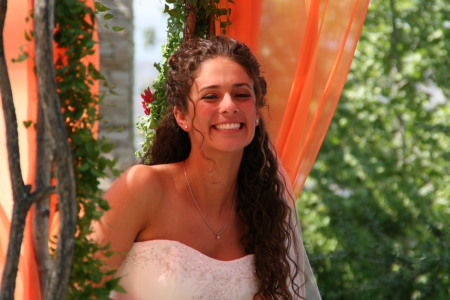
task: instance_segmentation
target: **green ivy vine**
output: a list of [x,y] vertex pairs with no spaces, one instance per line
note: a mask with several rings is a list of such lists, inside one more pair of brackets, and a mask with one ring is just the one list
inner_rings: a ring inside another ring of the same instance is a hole
[[[210,17],[214,17],[219,22],[222,34],[225,34],[227,26],[231,25],[229,17],[232,9],[224,9],[218,7],[220,0],[166,0],[164,12],[168,14],[167,29],[167,37],[166,42],[162,48],[163,60],[159,63],[155,63],[154,67],[158,70],[159,74],[152,85],[154,92],[149,99],[148,94],[149,90],[142,95],[143,100],[143,105],[147,115],[141,117],[136,125],[139,130],[145,137],[140,149],[136,151],[136,156],[141,159],[145,154],[151,148],[155,134],[155,130],[166,111],[167,106],[167,102],[165,98],[165,88],[166,76],[168,69],[167,61],[171,55],[175,52],[183,40],[183,35],[185,24],[186,4],[190,3],[197,7],[197,15],[195,31],[195,36],[205,38],[209,36],[209,25]],[[228,0],[229,3],[235,3],[231,0]],[[222,16],[226,16],[224,21]]]
[[[102,191],[99,189],[100,179],[107,176],[106,171],[110,170],[113,174],[118,175],[115,165],[115,161],[107,158],[104,154],[112,150],[113,146],[107,139],[96,136],[96,124],[100,119],[97,108],[101,100],[100,95],[92,92],[92,87],[96,81],[105,80],[92,63],[85,63],[85,59],[94,54],[96,42],[92,39],[95,31],[96,12],[83,1],[73,0],[55,1],[55,25],[54,41],[57,48],[55,55],[55,63],[57,86],[73,156],[76,179],[76,185],[78,212],[77,232],[73,264],[69,286],[68,299],[107,299],[110,292],[115,289],[121,289],[118,285],[118,279],[107,281],[103,286],[99,285],[104,275],[102,268],[102,261],[93,254],[100,251],[107,256],[113,254],[105,247],[101,247],[87,238],[91,232],[90,226],[92,221],[99,219],[105,210],[109,209],[109,205],[101,196]],[[105,12],[108,8],[96,3],[97,12]],[[112,18],[104,15],[105,20]]]

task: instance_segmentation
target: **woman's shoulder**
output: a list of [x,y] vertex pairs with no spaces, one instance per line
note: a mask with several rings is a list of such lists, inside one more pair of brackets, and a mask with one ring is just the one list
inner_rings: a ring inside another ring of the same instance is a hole
[[142,188],[146,189],[153,186],[157,187],[159,186],[159,182],[161,178],[161,170],[160,166],[152,166],[139,164],[131,167],[126,170],[118,180],[122,180],[124,184],[127,184],[128,188],[135,189],[142,189]]
[[[104,199],[109,203],[110,208],[103,216],[101,222],[105,224],[103,230],[109,241],[115,235],[124,236],[128,239],[127,243],[133,242],[137,235],[148,226],[148,220],[152,218],[157,214],[164,202],[164,198],[167,191],[167,177],[170,172],[171,165],[150,166],[144,165],[135,165],[123,172],[120,177],[116,179],[104,195]],[[127,231],[122,233],[120,231]]]
[[154,185],[157,186],[161,186],[161,183],[167,179],[170,178],[177,168],[178,163],[168,163],[170,164],[150,165],[145,165],[141,164],[135,165],[126,170],[125,173],[128,183],[133,186],[137,188],[143,187],[147,188]]
[[144,200],[147,196],[151,196],[152,199],[157,200],[161,194],[163,194],[166,187],[165,183],[174,169],[174,164],[152,165],[153,166],[138,164],[140,165],[135,165],[127,169],[113,184],[112,189],[115,185],[119,189],[125,190],[126,193],[135,200]]

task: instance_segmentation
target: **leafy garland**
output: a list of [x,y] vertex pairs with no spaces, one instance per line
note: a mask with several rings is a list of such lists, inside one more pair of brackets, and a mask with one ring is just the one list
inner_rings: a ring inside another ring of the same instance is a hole
[[[107,299],[111,290],[119,289],[117,279],[110,280],[102,286],[92,284],[99,284],[103,278],[102,261],[94,257],[94,253],[100,251],[107,256],[112,254],[106,247],[101,247],[88,239],[91,222],[99,219],[105,210],[109,209],[108,203],[101,198],[101,191],[99,187],[99,180],[107,176],[106,171],[110,170],[113,174],[118,175],[115,165],[115,161],[107,158],[104,154],[112,150],[113,145],[104,138],[96,137],[96,123],[100,118],[97,110],[101,97],[97,94],[92,94],[92,87],[97,80],[105,80],[94,65],[82,61],[95,53],[94,47],[96,43],[92,38],[95,31],[95,16],[96,12],[82,1],[75,0],[55,1],[55,19],[56,27],[54,38],[57,49],[55,55],[55,63],[57,87],[66,124],[74,161],[78,210],[77,234],[76,238],[73,265],[69,286],[68,299]],[[96,2],[97,13],[108,11],[107,7]],[[103,19],[110,20],[110,16],[106,14]],[[118,27],[112,30],[119,31]],[[113,271],[105,274],[110,275]]]
[[[165,6],[164,12],[169,14],[167,25],[167,39],[162,48],[163,56],[162,62],[153,64],[159,73],[152,86],[154,90],[153,94],[148,87],[141,96],[145,115],[140,118],[136,125],[139,130],[145,137],[140,149],[136,151],[136,156],[141,160],[151,147],[154,140],[155,130],[166,111],[167,107],[167,102],[165,98],[165,85],[168,68],[167,62],[169,58],[177,49],[182,42],[185,25],[186,5],[189,3],[197,7],[197,17],[195,29],[195,36],[207,38],[209,34],[209,23],[210,17],[214,17],[219,22],[222,34],[225,34],[227,26],[231,24],[229,17],[231,9],[222,9],[218,7],[220,0],[167,0]],[[229,3],[235,3],[231,0],[228,0]],[[223,20],[222,16],[227,17]]]

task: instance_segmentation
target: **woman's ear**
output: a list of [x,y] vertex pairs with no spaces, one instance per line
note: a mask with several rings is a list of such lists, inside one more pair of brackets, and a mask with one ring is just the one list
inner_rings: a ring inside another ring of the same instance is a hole
[[188,132],[190,128],[190,123],[185,113],[180,110],[175,106],[173,110],[173,113],[176,120],[178,124],[184,131]]

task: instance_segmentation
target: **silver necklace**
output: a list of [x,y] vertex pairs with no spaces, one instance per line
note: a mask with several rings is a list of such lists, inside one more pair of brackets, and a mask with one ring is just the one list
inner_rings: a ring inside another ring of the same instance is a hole
[[229,222],[231,214],[233,210],[235,204],[237,193],[236,191],[236,194],[233,200],[232,206],[228,215],[227,219],[225,223],[219,231],[214,230],[212,226],[210,225],[205,216],[200,209],[200,208],[193,193],[190,183],[186,170],[185,161],[183,163],[184,172],[186,180],[191,196],[200,215],[210,230],[216,235],[216,239],[220,239],[220,237],[223,232],[227,226]]

